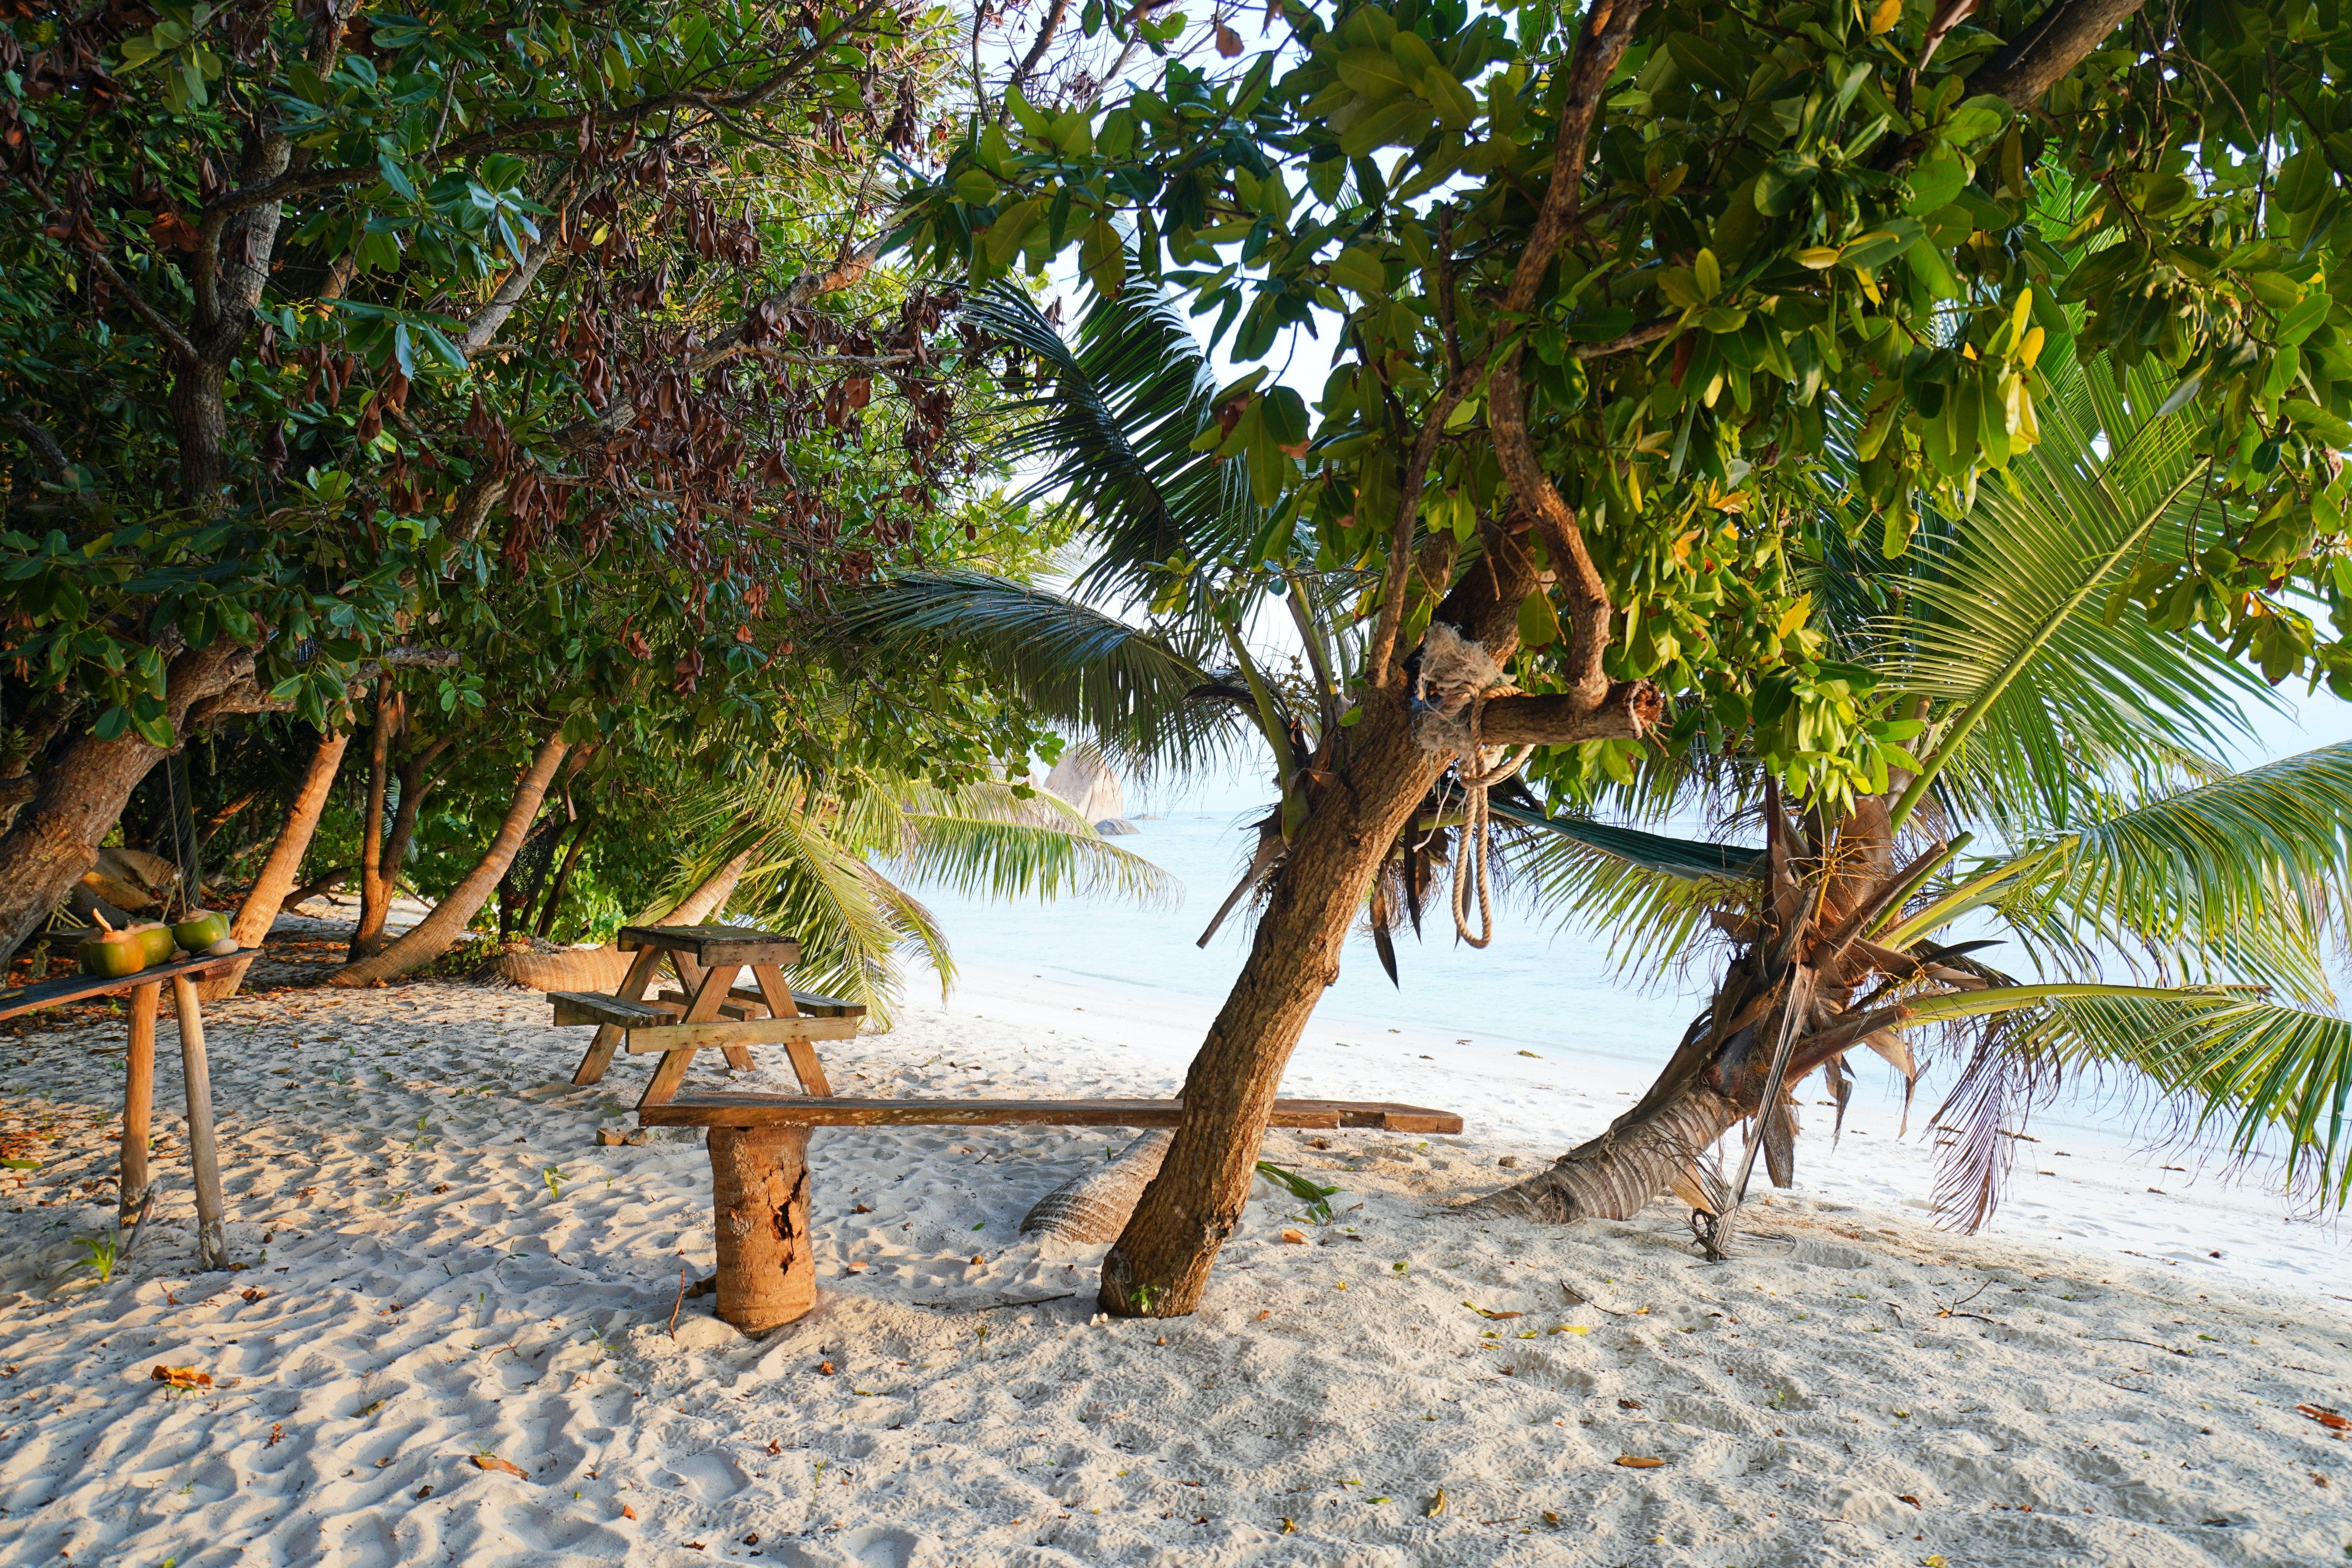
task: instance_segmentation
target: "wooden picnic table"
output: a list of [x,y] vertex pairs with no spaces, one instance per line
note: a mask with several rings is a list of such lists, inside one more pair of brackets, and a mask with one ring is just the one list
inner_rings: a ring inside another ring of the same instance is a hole
[[[597,1026],[572,1082],[583,1086],[599,1082],[623,1042],[629,1053],[659,1053],[661,1059],[638,1103],[641,1109],[674,1099],[698,1051],[716,1048],[740,1071],[752,1068],[750,1046],[782,1043],[806,1093],[823,1097],[832,1092],[813,1042],[853,1038],[866,1009],[858,1004],[791,988],[783,972],[802,957],[798,942],[752,928],[706,925],[624,927],[617,946],[637,955],[614,993],[549,992],[556,1026]],[[646,997],[666,959],[689,990]],[[734,984],[747,967],[755,978],[756,990]]]
[[208,1061],[194,979],[251,961],[255,949],[233,954],[193,956],[118,977],[74,976],[0,992],[0,1020],[89,999],[129,992],[131,999],[117,1223],[125,1233],[135,1230],[152,1188],[147,1156],[152,1108],[155,1033],[163,983],[172,983],[177,1012],[189,1129],[189,1147],[198,1226],[198,1256],[201,1266],[215,1270],[228,1265],[223,1202],[209,1082]]

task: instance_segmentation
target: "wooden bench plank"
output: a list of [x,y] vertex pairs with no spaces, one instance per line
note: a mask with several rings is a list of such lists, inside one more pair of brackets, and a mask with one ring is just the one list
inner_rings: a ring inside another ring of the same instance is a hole
[[808,1016],[864,1019],[868,1010],[866,1005],[817,993],[794,989],[792,993],[795,1004],[802,1013]]
[[[793,990],[792,995],[800,1012],[805,1016],[863,1019],[868,1014],[866,1005],[818,993]],[[722,1016],[739,1019],[754,1019],[768,1016],[764,995],[756,988],[739,986],[730,988],[729,1000],[720,1007]],[[688,998],[683,991],[665,990],[653,999],[658,1004],[673,1005],[682,1013]]]
[[858,1025],[856,1019],[803,1017],[779,1019],[763,1018],[630,1028],[625,1049],[631,1053],[646,1053],[684,1049],[712,1049],[855,1038]]
[[650,946],[683,955],[706,968],[725,965],[774,964],[791,967],[800,962],[801,949],[797,941],[752,928],[710,925],[686,926],[625,926],[619,932],[617,946],[629,952]]
[[674,1014],[653,1003],[625,1000],[598,993],[552,992],[546,994],[554,1009],[554,1027],[612,1024],[627,1030],[667,1023]]
[[[750,1093],[714,1093],[685,1097],[639,1108],[645,1124],[722,1126],[955,1125],[1040,1125],[1173,1127],[1181,1121],[1182,1103],[1173,1100],[946,1100],[822,1098]],[[1297,1128],[1371,1128],[1407,1133],[1459,1134],[1465,1124],[1457,1113],[1402,1104],[1285,1098],[1275,1103],[1269,1125]]]
[[[719,1003],[717,1010],[719,1017],[735,1020],[764,1019],[768,1012],[764,1000],[758,992],[737,988],[729,992],[730,998]],[[691,1001],[684,992],[662,991],[650,1000],[652,1005],[664,1009],[674,1017],[683,1017]]]

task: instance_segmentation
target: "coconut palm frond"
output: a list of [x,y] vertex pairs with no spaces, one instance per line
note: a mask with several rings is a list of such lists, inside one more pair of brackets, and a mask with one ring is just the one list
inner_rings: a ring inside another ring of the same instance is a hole
[[2339,1207],[2352,1201],[2352,1019],[2284,1005],[2242,992],[2063,998],[2049,1005],[2041,1027],[2051,1041],[2076,1061],[2126,1066],[2193,1108],[2194,1127],[2223,1131],[2231,1152],[2242,1159],[2275,1155],[2284,1160],[2289,1180]]
[[2027,938],[2084,954],[2098,948],[2144,954],[2164,972],[2190,982],[2246,981],[2274,987],[2297,1001],[2328,1006],[2333,1000],[2325,966],[2346,929],[2344,874],[2352,862],[2352,742],[2316,749],[2147,801],[2030,855],[2032,869],[1990,900],[2004,921]]
[[2144,552],[2178,552],[2205,497],[2205,467],[2193,453],[2194,413],[2147,414],[2162,398],[2137,374],[2118,383],[2103,361],[2064,370],[2043,407],[2043,442],[1980,489],[1975,507],[1945,540],[1928,542],[1905,572],[1903,609],[1876,626],[1874,659],[1899,685],[1955,713],[1989,703],[1938,784],[1961,815],[2006,821],[2029,829],[2070,827],[2097,799],[2084,789],[2125,774],[2149,779],[2221,771],[2212,759],[2246,733],[2245,708],[2273,699],[2256,678],[2208,637],[2156,632],[2136,610],[2106,622],[2106,595]]
[[787,785],[767,791],[758,824],[757,850],[728,906],[730,920],[790,935],[801,944],[803,957],[795,974],[813,988],[866,1004],[877,1024],[887,1028],[899,991],[897,955],[909,945],[924,952],[944,976],[951,972],[951,959],[929,919],[910,920],[894,886],[872,868],[858,849],[835,834],[823,800]]
[[1191,700],[1195,693],[1215,686],[1209,650],[1178,629],[1137,626],[1053,591],[975,572],[906,573],[862,591],[846,604],[845,618],[853,630],[888,643],[928,647],[976,666],[1055,722],[1096,746],[1114,765],[1140,778],[1161,767],[1183,770],[1219,763],[1251,735],[1248,717],[1224,703]]
[[973,325],[1037,357],[1047,369],[1047,385],[1013,406],[1035,416],[1010,437],[1004,453],[1016,461],[1040,457],[1047,465],[1029,493],[1076,509],[1092,524],[1097,555],[1076,584],[1082,596],[1150,599],[1157,594],[1163,562],[1222,559],[1239,555],[1261,520],[1250,496],[1245,458],[1220,461],[1192,444],[1214,420],[1215,377],[1176,298],[1164,291],[1133,287],[1091,306],[1071,343],[1017,289],[993,289],[966,307]]
[[905,834],[898,850],[882,850],[908,876],[949,886],[961,894],[1001,900],[1075,896],[1113,897],[1152,907],[1171,907],[1181,896],[1181,883],[1159,866],[1102,837],[1073,807],[1045,792],[1021,800],[1008,785],[987,783],[945,791],[923,785],[900,791]]
[[[1578,823],[1601,833],[1523,831],[1498,846],[1518,885],[1528,890],[1537,907],[1559,911],[1560,920],[1609,937],[1611,961],[1622,973],[1638,970],[1649,977],[1689,956],[1716,935],[1714,915],[1747,913],[1758,903],[1761,885],[1745,872],[1744,852],[1735,847],[1674,840],[1601,824]],[[1709,865],[1735,867],[1729,873],[1702,869]],[[1501,802],[1489,802],[1496,817],[1506,814]],[[1595,840],[1604,835],[1615,848],[1602,848]]]

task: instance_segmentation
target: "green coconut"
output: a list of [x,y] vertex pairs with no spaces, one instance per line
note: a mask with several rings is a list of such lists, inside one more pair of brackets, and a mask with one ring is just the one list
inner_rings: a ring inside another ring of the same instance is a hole
[[144,955],[141,967],[151,967],[169,962],[177,946],[171,927],[156,923],[149,922],[125,928],[125,934],[134,936],[142,943]]
[[229,936],[229,922],[226,915],[215,911],[194,911],[171,928],[172,935],[178,946],[192,954],[203,952]]
[[81,942],[79,948],[80,967],[86,974],[101,977],[117,977],[134,973],[146,967],[145,952],[146,945],[135,930],[105,933]]

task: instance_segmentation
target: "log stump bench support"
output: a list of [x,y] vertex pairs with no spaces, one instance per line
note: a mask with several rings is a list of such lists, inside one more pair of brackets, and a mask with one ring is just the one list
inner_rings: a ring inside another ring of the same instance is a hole
[[79,975],[0,992],[0,1020],[81,1001],[129,992],[128,1044],[118,1196],[118,1228],[124,1250],[131,1244],[153,1185],[149,1165],[157,1026],[163,984],[173,987],[187,1113],[189,1156],[196,1217],[198,1266],[210,1270],[228,1267],[224,1204],[210,1090],[208,1055],[194,980],[251,964],[256,949],[220,956],[198,956],[110,978]]
[[[762,1334],[795,1321],[814,1308],[817,1294],[810,1219],[808,1137],[819,1126],[967,1126],[988,1125],[1175,1127],[1182,1115],[1181,1100],[1046,1101],[866,1099],[829,1096],[799,1097],[739,1092],[679,1097],[638,1108],[643,1125],[705,1126],[712,1174],[718,1317],[749,1334]],[[1459,1134],[1465,1124],[1458,1114],[1410,1105],[1285,1098],[1275,1102],[1268,1126],[1325,1129],[1371,1128],[1407,1133]]]
[[[717,1048],[737,1071],[751,1071],[754,1044],[783,1044],[803,1090],[814,1097],[832,1092],[813,1042],[855,1037],[866,1009],[858,1004],[792,989],[783,973],[801,957],[798,943],[762,931],[721,925],[624,927],[617,946],[637,956],[614,995],[575,992],[550,992],[556,1026],[594,1025],[596,1030],[572,1082],[583,1086],[600,1082],[617,1050],[661,1055],[638,1106],[641,1110],[675,1098],[698,1050]],[[691,990],[667,993],[646,999],[666,958]],[[757,988],[738,987],[735,982],[748,967]]]

